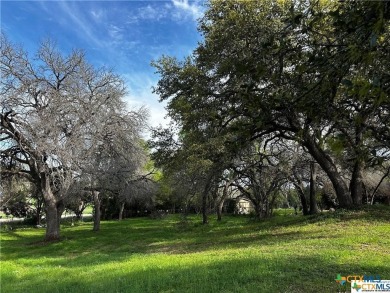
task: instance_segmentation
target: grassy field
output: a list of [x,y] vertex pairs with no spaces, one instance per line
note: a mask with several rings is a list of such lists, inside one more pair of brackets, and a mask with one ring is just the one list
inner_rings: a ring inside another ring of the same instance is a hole
[[75,226],[63,225],[62,230],[62,241],[48,244],[41,241],[44,236],[44,229],[30,228],[1,231],[1,292],[194,292],[329,292],[350,291],[350,287],[342,287],[334,281],[337,275],[380,275],[382,279],[390,279],[390,209],[382,207],[368,210],[330,213],[310,217],[296,216],[290,211],[278,211],[279,215],[266,221],[256,222],[244,217],[225,217],[222,222],[211,221],[207,226],[200,225],[200,217],[193,216],[184,221],[178,216],[171,216],[161,220],[143,218],[103,222],[100,232],[91,232],[92,223],[81,223]]

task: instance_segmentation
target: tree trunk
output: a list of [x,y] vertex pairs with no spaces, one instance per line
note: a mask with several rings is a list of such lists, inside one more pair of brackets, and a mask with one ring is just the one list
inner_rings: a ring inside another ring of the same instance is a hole
[[306,197],[304,193],[303,187],[296,183],[293,183],[296,190],[299,196],[301,202],[302,210],[303,215],[308,215],[309,213]]
[[42,207],[43,207],[42,202],[42,200],[38,199],[37,199],[36,212],[36,217],[37,217],[36,221],[36,225],[39,225],[40,227],[41,223]]
[[47,176],[43,175],[41,181],[42,196],[43,196],[46,212],[46,230],[45,241],[55,241],[60,239],[60,225],[58,219],[58,208],[57,201],[52,191],[50,186],[50,182]]
[[364,163],[359,161],[356,161],[354,167],[351,180],[350,185],[351,194],[354,205],[358,205],[356,206],[362,205],[363,193],[364,188],[363,177]]
[[77,211],[75,211],[76,216],[76,220],[79,220],[79,222],[82,218],[83,211],[84,211],[86,206],[84,202],[85,201],[81,201],[77,208]]
[[220,221],[222,220],[222,212],[224,204],[225,201],[228,195],[228,190],[233,181],[233,179],[232,179],[227,182],[226,182],[224,186],[222,195],[219,199],[217,206],[217,220]]
[[101,213],[100,206],[99,191],[94,190],[92,192],[94,204],[94,222],[93,231],[99,231],[100,229],[100,223]]
[[42,194],[41,189],[35,191],[34,197],[36,200],[36,225],[40,226],[41,224],[41,219],[43,206],[44,202]]
[[120,222],[123,218],[123,211],[124,213],[125,202],[122,202],[120,206],[119,213],[118,221],[119,220]]
[[82,211],[78,210],[75,212],[76,216],[76,220],[80,221],[82,216]]
[[255,212],[255,216],[257,220],[260,220],[262,217],[262,205],[258,203],[255,206],[254,204]]
[[60,231],[60,229],[61,217],[65,209],[65,206],[62,200],[58,201],[57,202],[57,219],[58,231]]
[[271,198],[271,201],[269,203],[269,209],[268,207],[269,212],[268,216],[271,217],[273,216],[273,210],[274,208],[277,195],[278,194],[274,193]]
[[202,195],[202,223],[204,224],[208,224],[207,205],[207,200],[209,193],[213,176],[211,174],[207,176],[205,184]]
[[224,199],[221,199],[218,204],[217,209],[217,221],[221,221],[222,219],[222,211],[224,203]]
[[36,216],[37,217],[36,221],[36,225],[39,226],[41,225],[41,208],[39,207],[37,207]]
[[349,192],[348,188],[346,184],[339,173],[336,166],[333,162],[332,158],[319,147],[310,135],[309,133],[306,133],[304,139],[304,144],[307,148],[309,152],[312,156],[325,172],[328,176],[335,190],[337,198],[338,198],[339,206],[343,208],[351,208],[353,204],[352,198]]
[[310,162],[310,214],[317,214],[318,212],[317,202],[316,197],[316,180],[317,172],[316,167],[314,162]]
[[202,195],[202,222],[203,224],[207,224],[208,223],[207,208],[207,204],[208,188],[205,188]]
[[60,233],[58,219],[57,204],[55,200],[51,201],[46,201],[45,199],[46,213],[46,232],[45,241],[55,241],[60,239]]

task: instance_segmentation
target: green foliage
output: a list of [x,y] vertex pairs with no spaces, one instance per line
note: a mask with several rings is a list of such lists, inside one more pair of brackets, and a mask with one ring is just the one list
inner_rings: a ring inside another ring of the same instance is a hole
[[287,201],[291,207],[298,207],[300,204],[300,200],[297,192],[296,189],[291,189],[293,188],[289,189],[287,197]]
[[91,231],[91,223],[81,223],[77,226],[63,227],[62,242],[45,243],[40,241],[44,233],[44,229],[25,229],[1,232],[1,291],[8,292],[204,292],[314,292],[337,292],[338,286],[334,280],[338,274],[390,276],[389,254],[390,212],[389,207],[374,207],[369,209],[350,211],[339,211],[307,217],[293,215],[293,210],[276,210],[275,217],[259,222],[248,221],[247,216],[226,217],[220,222],[213,220],[206,226],[197,224],[201,221],[198,216],[190,216],[184,228],[180,228],[181,218],[173,216],[159,220],[142,218],[103,222],[100,233]]
[[[310,153],[330,178],[341,206],[352,207],[353,200],[359,202],[355,193],[350,195],[342,174],[365,168],[369,162],[380,164],[381,160],[373,160],[372,156],[384,148],[389,149],[389,110],[390,100],[388,69],[390,62],[388,51],[390,45],[389,7],[387,3],[379,1],[340,2],[330,1],[227,1],[211,1],[205,15],[199,22],[199,28],[204,38],[192,55],[182,62],[170,57],[163,57],[154,64],[161,77],[155,90],[162,100],[166,100],[169,115],[177,125],[180,148],[166,148],[168,140],[163,135],[154,137],[161,142],[156,144],[158,157],[167,165],[175,161],[181,163],[185,160],[212,165],[220,165],[235,158],[238,152],[256,139],[270,134],[296,141]],[[341,172],[335,167],[340,160],[342,168]]]

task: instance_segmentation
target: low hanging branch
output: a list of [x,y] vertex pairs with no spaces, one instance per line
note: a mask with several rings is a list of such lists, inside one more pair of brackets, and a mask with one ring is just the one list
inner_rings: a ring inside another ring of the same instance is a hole
[[373,205],[374,201],[374,200],[376,193],[386,177],[389,176],[390,172],[390,168],[389,166],[386,172],[382,177],[376,186],[372,193],[371,198],[371,203],[369,204]]

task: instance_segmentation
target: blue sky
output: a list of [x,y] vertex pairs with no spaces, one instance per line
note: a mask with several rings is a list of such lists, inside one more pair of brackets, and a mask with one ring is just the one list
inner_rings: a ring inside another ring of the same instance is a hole
[[173,0],[145,1],[29,1],[1,1],[1,27],[11,41],[22,45],[32,56],[38,47],[39,42],[49,37],[55,40],[60,50],[65,54],[73,48],[80,48],[85,51],[88,61],[98,67],[103,66],[112,68],[125,79],[129,93],[126,99],[131,107],[145,105],[150,109],[150,124],[155,127],[160,123],[165,124],[164,118],[165,112],[163,105],[158,103],[158,97],[152,93],[151,88],[159,79],[150,63],[163,55],[175,56],[181,58],[192,53],[201,37],[197,30],[197,20],[204,11],[204,1]]

